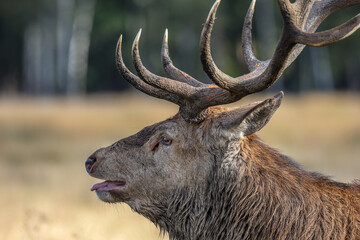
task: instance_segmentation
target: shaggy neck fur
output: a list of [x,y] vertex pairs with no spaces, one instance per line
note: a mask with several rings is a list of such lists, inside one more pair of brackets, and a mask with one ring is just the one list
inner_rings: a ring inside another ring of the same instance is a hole
[[[208,180],[201,184],[176,190],[169,200],[136,210],[155,223],[161,230],[169,233],[170,239],[360,239],[360,186],[355,184],[343,184],[332,181],[319,174],[304,171],[292,161],[264,144],[255,136],[249,136],[239,143],[232,143],[228,145],[229,151],[222,154],[222,160],[214,159],[213,170]],[[230,152],[234,153],[234,148],[237,148],[236,154],[227,154]]]

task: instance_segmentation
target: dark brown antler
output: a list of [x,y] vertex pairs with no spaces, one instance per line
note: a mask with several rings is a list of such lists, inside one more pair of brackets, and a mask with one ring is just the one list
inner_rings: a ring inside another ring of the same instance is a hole
[[116,59],[118,69],[122,75],[128,82],[141,91],[152,96],[170,101],[180,106],[180,113],[186,121],[193,122],[198,122],[203,120],[207,115],[207,108],[210,106],[220,105],[236,101],[239,99],[237,95],[232,93],[213,84],[204,84],[200,82],[173,66],[172,62],[168,55],[167,30],[165,33],[162,51],[162,58],[165,70],[168,74],[176,79],[176,80],[171,79],[155,75],[146,69],[142,63],[139,54],[138,45],[141,33],[141,29],[134,40],[132,51],[134,65],[139,77],[133,74],[126,68],[121,55],[121,50],[122,38],[121,36],[117,46]]
[[[230,91],[247,95],[253,93],[261,91],[271,86],[280,76],[285,69],[300,53],[304,47],[296,44],[304,44],[314,46],[322,46],[336,42],[348,36],[360,27],[360,14],[359,14],[344,24],[332,29],[323,32],[315,33],[314,32],[323,20],[331,13],[337,10],[356,4],[360,3],[360,0],[346,1],[327,0],[323,1],[309,0],[299,0],[292,4],[289,0],[277,0],[282,14],[284,23],[282,35],[272,58],[266,61],[261,61],[256,58],[253,53],[251,43],[251,24],[256,0],[252,1],[244,22],[242,42],[243,41],[244,54],[250,73],[234,78],[227,75],[218,69],[211,56],[210,47],[210,37],[215,17],[216,12],[221,0],[217,0],[210,13],[203,29],[200,46],[201,58],[204,70],[212,80],[214,82],[221,87]],[[328,9],[332,3],[333,5]]]
[[138,89],[152,96],[167,100],[179,105],[181,115],[186,121],[193,122],[201,121],[207,116],[207,107],[234,102],[250,94],[261,91],[269,87],[279,78],[282,73],[296,58],[306,45],[315,46],[322,46],[339,41],[350,35],[360,27],[360,13],[342,25],[326,31],[315,33],[315,31],[323,20],[333,12],[360,3],[360,0],[324,0],[320,1],[312,0],[298,0],[292,4],[289,0],[278,0],[284,23],[282,34],[272,59],[264,61],[258,60],[253,53],[251,32],[255,1],[253,0],[245,18],[242,37],[244,52],[244,57],[249,69],[250,73],[234,78],[227,75],[217,68],[212,58],[210,48],[210,38],[216,12],[221,0],[217,0],[210,11],[202,32],[200,42],[200,55],[204,70],[215,84],[203,84],[174,66],[169,56],[168,49],[168,35],[166,30],[163,42],[162,53],[162,61],[165,71],[172,79],[167,78],[156,75],[147,70],[143,65],[140,58],[138,47],[141,31],[137,35],[134,42],[132,51],[134,65],[139,77],[131,73],[124,64],[121,55],[121,46],[122,38],[119,40],[116,53],[117,65],[120,72],[125,79]]

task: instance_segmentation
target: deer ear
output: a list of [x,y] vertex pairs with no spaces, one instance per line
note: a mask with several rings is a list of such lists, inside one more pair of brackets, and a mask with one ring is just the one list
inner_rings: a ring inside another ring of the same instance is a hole
[[268,122],[280,105],[284,94],[281,92],[276,95],[261,102],[258,102],[224,113],[224,115],[220,117],[219,121],[219,125],[222,129],[221,128],[222,135],[232,139],[241,139],[246,136],[250,135],[262,129]]

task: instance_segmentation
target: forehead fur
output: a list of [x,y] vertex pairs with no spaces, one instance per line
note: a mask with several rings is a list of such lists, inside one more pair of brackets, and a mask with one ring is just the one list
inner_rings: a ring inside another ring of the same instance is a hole
[[170,133],[175,131],[171,130],[183,131],[180,129],[184,128],[188,129],[193,127],[193,131],[187,131],[185,132],[195,133],[196,129],[199,129],[203,131],[207,128],[215,127],[213,125],[219,115],[225,114],[233,109],[219,106],[209,107],[209,114],[205,120],[199,123],[189,123],[184,120],[179,113],[176,114],[170,118],[146,127],[137,133],[124,139],[124,141],[128,144],[134,145],[141,146],[147,142],[156,132],[162,131]]
[[132,145],[142,146],[143,145],[157,132],[163,130],[168,130],[172,128],[173,128],[174,124],[180,125],[182,124],[186,124],[186,123],[179,114],[176,114],[176,115],[168,119],[154,124],[146,127],[137,133],[122,140],[126,143]]

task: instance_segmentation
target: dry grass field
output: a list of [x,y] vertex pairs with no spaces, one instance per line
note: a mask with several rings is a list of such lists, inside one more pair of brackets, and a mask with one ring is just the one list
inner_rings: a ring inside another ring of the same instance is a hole
[[[174,105],[139,94],[111,95],[84,98],[68,99],[50,99],[4,98],[0,100],[0,239],[7,240],[24,239],[28,240],[77,239],[110,240],[160,239],[159,232],[149,221],[133,212],[124,204],[111,205],[100,202],[89,189],[97,180],[87,176],[84,167],[84,161],[92,152],[100,147],[109,145],[119,139],[136,132],[147,125],[164,119],[175,113],[177,109]],[[360,176],[360,95],[329,95],[310,94],[297,96],[286,95],[283,104],[270,122],[260,133],[265,142],[297,160],[307,169],[322,172],[340,181],[350,181]],[[245,99],[242,103],[265,98],[259,95]]]

